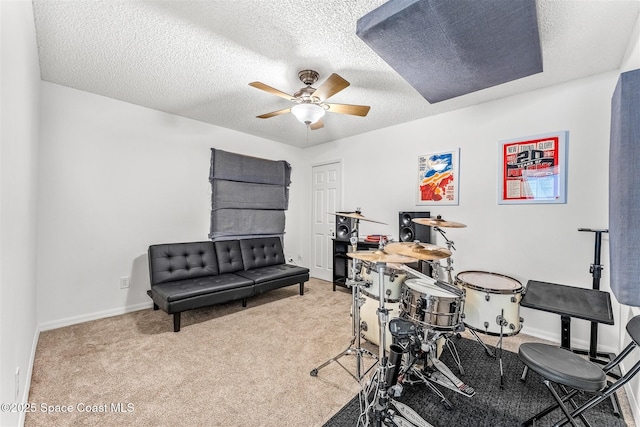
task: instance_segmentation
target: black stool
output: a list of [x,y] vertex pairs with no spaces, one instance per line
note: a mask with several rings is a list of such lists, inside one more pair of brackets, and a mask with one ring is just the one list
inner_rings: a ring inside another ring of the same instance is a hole
[[[636,316],[627,323],[626,329],[632,340],[619,355],[603,367],[596,364],[566,349],[550,345],[537,343],[526,343],[521,345],[519,349],[519,357],[526,367],[536,372],[543,377],[543,382],[553,396],[557,403],[550,406],[523,423],[523,427],[532,425],[535,420],[544,417],[559,406],[566,417],[554,424],[554,427],[563,425],[568,422],[573,426],[577,427],[576,417],[580,417],[586,426],[591,426],[582,413],[608,398],[640,371],[640,360],[635,364],[626,374],[613,382],[607,380],[607,374],[619,364],[636,347],[640,344],[640,316]],[[572,398],[579,392],[586,392],[595,394],[579,407]],[[554,383],[562,393],[561,396],[554,387]],[[572,409],[567,408],[566,401],[571,404]]]

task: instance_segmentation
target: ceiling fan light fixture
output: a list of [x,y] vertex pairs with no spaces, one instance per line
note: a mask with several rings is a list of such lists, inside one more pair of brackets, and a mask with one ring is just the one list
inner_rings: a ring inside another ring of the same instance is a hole
[[295,106],[291,108],[291,112],[296,118],[300,123],[308,125],[315,123],[323,117],[325,113],[325,109],[319,105],[310,103],[302,103]]

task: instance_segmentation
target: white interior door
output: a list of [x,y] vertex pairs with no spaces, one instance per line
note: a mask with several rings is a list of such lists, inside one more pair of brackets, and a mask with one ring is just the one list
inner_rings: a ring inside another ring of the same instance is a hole
[[329,281],[333,281],[333,243],[332,239],[335,235],[335,215],[329,214],[340,210],[342,197],[341,190],[342,186],[341,167],[341,161],[312,167],[312,192],[313,196],[312,209],[312,248],[311,252],[312,260],[310,270],[310,276]]

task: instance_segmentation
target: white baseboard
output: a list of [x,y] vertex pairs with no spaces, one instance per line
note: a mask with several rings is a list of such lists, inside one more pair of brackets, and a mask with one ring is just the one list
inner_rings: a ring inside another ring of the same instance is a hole
[[[24,404],[28,402],[29,395],[36,352],[37,346],[39,340],[39,336],[41,331],[39,325],[36,325],[32,345],[26,376],[24,380],[25,381],[20,402]],[[20,411],[19,421],[18,426],[22,427],[24,426],[26,413],[25,411]]]
[[638,400],[639,396],[635,392],[628,382],[624,387],[629,403],[633,417],[634,422],[637,426],[640,419],[640,401]]
[[153,303],[150,300],[149,302],[141,303],[120,308],[91,313],[83,315],[65,318],[39,324],[40,331],[45,331],[58,328],[100,319],[120,315],[153,307]]
[[[521,332],[527,335],[546,340],[556,343],[559,345],[561,341],[561,338],[559,334],[549,333],[549,331],[546,331],[527,326],[526,325]],[[589,349],[590,343],[589,341],[575,338],[576,337],[571,337],[571,348],[578,348]],[[617,349],[607,346],[598,345],[598,352],[601,352],[617,354]]]

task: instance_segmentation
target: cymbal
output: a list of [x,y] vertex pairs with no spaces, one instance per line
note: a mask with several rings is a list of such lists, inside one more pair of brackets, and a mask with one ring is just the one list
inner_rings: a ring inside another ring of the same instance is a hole
[[345,212],[339,212],[331,213],[331,212],[328,214],[339,216],[347,217],[356,219],[364,221],[372,222],[386,225],[386,223],[369,219],[365,217],[358,212],[349,213]]
[[385,248],[388,252],[398,254],[417,259],[426,261],[447,258],[452,255],[451,250],[426,243],[414,242],[398,242],[388,244]]
[[364,261],[379,263],[394,263],[401,264],[412,263],[416,261],[415,259],[399,254],[393,254],[388,252],[384,250],[377,250],[375,251],[359,251],[347,253],[347,256]]
[[466,225],[458,222],[450,221],[446,221],[439,216],[435,218],[415,218],[411,220],[418,224],[429,226],[455,228],[465,228]]

